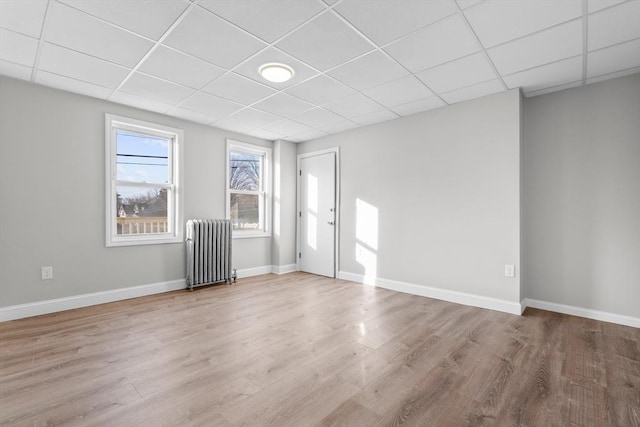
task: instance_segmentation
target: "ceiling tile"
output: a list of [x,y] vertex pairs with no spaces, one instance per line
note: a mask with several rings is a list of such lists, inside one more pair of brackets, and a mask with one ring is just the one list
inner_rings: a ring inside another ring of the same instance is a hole
[[236,122],[228,118],[224,118],[213,123],[213,126],[223,129],[229,130],[235,132],[242,133],[246,133],[252,130],[256,126],[249,124]]
[[388,110],[382,110],[371,113],[366,114],[361,116],[354,117],[350,120],[352,120],[363,126],[395,119],[399,116]]
[[325,108],[335,113],[347,118],[351,118],[356,116],[360,116],[365,114],[370,113],[384,109],[382,106],[365,96],[359,93],[355,93],[325,106]]
[[217,79],[203,88],[204,91],[245,105],[248,105],[273,94],[277,91],[242,76],[232,73],[228,73]]
[[597,11],[617,4],[627,0],[588,0],[588,13],[593,13]]
[[430,97],[419,100],[396,106],[392,108],[393,111],[401,116],[406,116],[430,110],[448,105],[437,96],[432,96]]
[[582,0],[542,1],[521,0],[495,1],[487,0],[471,8],[465,10],[464,13],[485,48],[491,47],[535,32],[578,17],[582,16]]
[[262,129],[255,129],[247,133],[250,135],[259,138],[267,140],[271,140],[271,141],[279,139],[283,139],[286,135],[271,131],[269,131]]
[[521,87],[526,93],[531,92],[576,81],[581,81],[582,77],[583,60],[581,55],[576,57],[571,58],[513,74],[504,78],[505,83],[511,88]]
[[608,74],[587,79],[585,83],[590,84],[606,80],[622,77],[638,73],[640,73],[640,66],[636,67],[617,72],[615,72]]
[[355,92],[354,90],[324,75],[319,75],[285,91],[288,93],[317,105],[321,105],[326,103],[335,101]]
[[628,41],[640,37],[640,1],[630,1],[588,16],[588,48],[590,51],[622,42]]
[[284,93],[279,93],[253,105],[253,108],[259,109],[267,112],[285,117],[289,117],[298,115],[314,107],[313,105]]
[[396,62],[380,51],[376,51],[343,65],[342,65],[327,74],[358,90],[363,90],[409,75],[407,71]]
[[129,73],[129,69],[75,51],[47,43],[45,43],[42,48],[39,63],[39,69],[46,71],[108,88],[115,89],[120,83]]
[[498,46],[487,51],[497,69],[502,75],[506,75],[523,70],[559,60],[582,54],[583,50],[582,43],[582,24],[581,20],[577,20]]
[[252,128],[263,127],[270,124],[282,119],[281,117],[268,113],[250,108],[246,108],[229,117],[229,120],[242,124],[252,125]]
[[628,42],[589,53],[587,61],[587,77],[589,78],[620,71],[640,66],[640,39]]
[[176,107],[172,109],[166,114],[180,118],[191,121],[203,124],[209,124],[212,122],[212,118],[210,115],[202,113],[185,108],[180,107]]
[[148,99],[144,97],[124,92],[116,92],[109,97],[109,101],[135,107],[140,109],[162,113],[164,114],[174,107],[172,105],[161,102]]
[[320,138],[329,135],[325,132],[320,130],[314,129],[294,135],[294,139],[301,141],[306,141]]
[[567,89],[580,86],[583,84],[579,81],[552,87],[543,89],[538,91],[530,92],[525,95],[529,98],[537,96],[551,93],[556,92]]
[[165,40],[165,44],[228,69],[233,67],[266,46],[263,42],[258,40],[204,9],[197,7],[190,12]]
[[37,39],[20,34],[0,28],[0,59],[31,67],[33,67],[39,43]]
[[177,104],[195,92],[194,90],[186,87],[177,85],[154,77],[136,72],[128,79],[120,89],[121,91],[132,94],[141,96],[147,99],[173,105]]
[[390,107],[418,100],[427,97],[432,96],[433,92],[430,90],[414,76],[411,75],[406,77],[380,85],[365,91],[364,94],[385,106]]
[[460,16],[454,15],[415,33],[384,48],[387,52],[412,72],[415,72],[459,58],[478,51],[480,47],[470,31]]
[[274,41],[300,25],[324,9],[319,3],[313,0],[263,0],[259,1],[251,0],[204,0],[198,4],[270,43]]
[[292,119],[298,122],[315,128],[320,127],[325,125],[343,120],[341,116],[334,114],[334,113],[321,108],[315,108],[294,117]]
[[[261,52],[236,68],[234,71],[251,79],[279,90],[282,90],[301,82],[317,74],[316,71],[285,53],[271,47]],[[258,70],[261,65],[272,62],[279,63],[283,63],[293,68],[294,72],[294,76],[290,80],[280,83],[270,82],[260,76]]]
[[459,5],[461,9],[465,9],[469,7],[473,6],[479,3],[484,0],[456,0],[457,4]]
[[455,12],[455,8],[450,0],[417,1],[413,0],[378,0],[373,4],[368,0],[344,0],[334,9],[377,44],[381,46],[432,23]]
[[478,53],[443,64],[415,74],[421,80],[426,83],[429,88],[437,93],[441,93],[468,86],[493,79],[497,77],[493,69],[483,53]]
[[47,29],[46,40],[53,43],[122,65],[133,68],[152,47],[152,42],[100,21],[74,9],[56,2],[51,2],[47,19]]
[[158,40],[189,5],[183,0],[147,0],[125,1],[101,0],[58,0],[61,2],[141,35]]
[[196,89],[199,89],[206,84],[216,78],[224,74],[225,70],[209,63],[164,46],[160,45],[154,51],[143,63],[140,67],[139,71],[180,84]]
[[22,0],[0,0],[0,27],[27,35],[36,38],[40,37],[48,2],[47,0],[32,0],[28,1]]
[[36,74],[35,82],[44,85],[56,88],[62,90],[102,99],[106,99],[111,94],[112,89],[81,81],[40,70]]
[[285,119],[269,125],[262,128],[268,131],[275,132],[281,134],[285,136],[291,136],[305,132],[308,132],[314,130],[308,126],[293,121]]
[[342,132],[348,130],[360,127],[360,125],[356,123],[349,120],[341,120],[341,121],[328,124],[318,128],[330,134]]
[[502,85],[497,79],[460,89],[443,94],[440,96],[448,103],[450,104],[481,97],[498,92],[505,91]]
[[242,105],[238,104],[216,96],[201,92],[198,92],[186,99],[180,106],[186,108],[206,114],[211,116],[211,120],[218,119],[226,117],[242,108]]
[[329,69],[373,49],[371,45],[330,12],[327,12],[292,33],[276,44],[278,48],[322,71]]
[[11,77],[26,80],[31,80],[32,68],[11,62],[0,60],[0,74]]

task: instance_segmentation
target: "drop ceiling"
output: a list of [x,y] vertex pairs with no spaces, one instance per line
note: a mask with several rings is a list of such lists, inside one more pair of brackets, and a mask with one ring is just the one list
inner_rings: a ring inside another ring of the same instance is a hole
[[[0,74],[271,140],[282,139],[299,142],[519,87],[528,97],[640,72],[640,0],[203,0],[0,0]],[[257,67],[268,62],[282,62],[294,68],[295,76],[286,83],[270,83],[259,76]]]

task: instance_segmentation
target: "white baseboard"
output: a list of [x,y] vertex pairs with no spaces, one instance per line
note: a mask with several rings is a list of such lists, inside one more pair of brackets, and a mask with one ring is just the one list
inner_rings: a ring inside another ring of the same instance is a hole
[[[340,271],[337,276],[341,279],[375,286],[406,293],[467,305],[495,310],[519,315],[528,307],[540,309],[623,325],[640,328],[640,318],[532,299],[524,299],[521,304],[503,300],[454,291],[379,278],[369,278],[362,275],[348,272]],[[93,293],[4,307],[0,307],[0,322],[13,320],[117,301],[149,295],[178,290],[186,288],[186,283],[184,279],[175,280]],[[279,274],[284,274],[297,271],[296,264],[277,266],[264,266],[237,270],[239,278],[272,273]]]
[[[85,307],[171,291],[186,289],[186,279],[177,280],[130,287],[93,293],[72,296],[5,307],[0,307],[0,322],[2,322]],[[271,273],[284,274],[296,271],[296,264],[278,266],[272,265],[237,270],[238,278],[248,277]]]
[[288,265],[272,265],[272,273],[280,275],[281,274],[285,274],[297,271],[297,265],[295,264],[290,264]]
[[265,265],[267,266],[252,267],[254,268],[238,269],[236,270],[237,278],[243,278],[272,273],[272,265]]
[[185,279],[169,281],[99,292],[79,295],[37,302],[4,307],[0,307],[0,322],[8,321],[18,319],[68,310],[133,298],[177,290],[186,289],[186,283]]
[[237,278],[243,278],[272,273],[280,275],[297,271],[297,267],[296,264],[291,264],[287,265],[269,265],[237,270]]
[[525,308],[528,307],[561,313],[596,320],[634,327],[640,328],[640,318],[623,315],[578,307],[526,298],[523,302]]
[[348,272],[341,271],[337,274],[340,279],[352,281],[384,288],[414,295],[422,296],[475,307],[484,308],[519,315],[523,313],[523,308],[520,303],[461,292],[397,281],[380,278],[374,278],[366,277],[362,275]]

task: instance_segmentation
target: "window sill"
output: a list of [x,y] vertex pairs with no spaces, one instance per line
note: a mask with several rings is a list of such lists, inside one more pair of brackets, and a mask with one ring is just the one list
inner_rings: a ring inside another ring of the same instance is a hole
[[184,239],[181,237],[172,237],[170,238],[151,238],[125,239],[111,240],[106,243],[106,247],[136,246],[143,245],[152,245],[165,244],[182,243]]

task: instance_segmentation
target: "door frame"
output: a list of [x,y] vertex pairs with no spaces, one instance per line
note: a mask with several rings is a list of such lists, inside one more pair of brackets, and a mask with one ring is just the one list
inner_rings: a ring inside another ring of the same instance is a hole
[[296,217],[296,267],[297,271],[301,271],[301,266],[300,257],[302,244],[301,219],[301,163],[302,159],[331,153],[335,153],[335,211],[334,242],[334,278],[338,277],[339,268],[340,228],[340,189],[341,185],[340,176],[340,153],[339,146],[300,154],[297,155],[296,174],[296,200],[297,198],[296,209],[297,214]]

